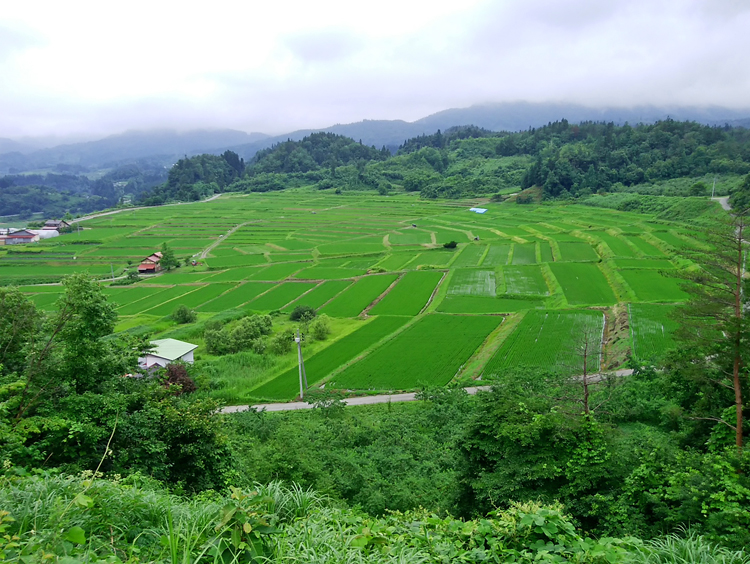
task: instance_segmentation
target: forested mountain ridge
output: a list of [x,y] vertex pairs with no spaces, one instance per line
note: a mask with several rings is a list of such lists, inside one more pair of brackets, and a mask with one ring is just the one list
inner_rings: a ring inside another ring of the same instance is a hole
[[[173,165],[163,165],[163,159],[143,160],[118,167],[93,181],[73,165],[46,175],[11,175],[4,177],[0,214],[19,213],[27,217],[34,212],[60,216],[67,212],[84,213],[115,205],[124,198],[150,205],[174,201],[193,201],[222,191],[259,192],[304,186],[338,190],[416,191],[429,198],[444,197],[453,198],[517,192],[538,185],[546,198],[579,198],[602,192],[636,192],[654,195],[686,195],[689,188],[707,175],[726,175],[719,188],[725,192],[737,182],[732,178],[750,173],[750,131],[743,128],[722,127],[670,120],[635,126],[598,122],[571,123],[566,119],[520,132],[496,132],[476,126],[461,126],[407,139],[392,151],[333,133],[313,133],[299,140],[288,139],[259,151],[249,161],[236,151],[226,150],[219,156],[207,153],[191,157],[186,155]],[[695,179],[689,186],[674,191],[653,187],[680,179]]]
[[[474,126],[458,127],[406,140],[393,155],[385,148],[368,147],[352,139],[328,133],[315,133],[299,141],[287,141],[258,153],[234,182],[218,182],[218,189],[229,191],[267,191],[303,186],[340,190],[374,189],[386,194],[389,190],[419,191],[426,198],[446,197],[451,198],[498,194],[538,186],[545,198],[585,198],[595,193],[638,192],[654,195],[686,195],[696,182],[678,190],[657,191],[652,186],[682,179],[699,179],[712,174],[734,178],[750,173],[750,131],[740,128],[704,126],[694,122],[661,121],[650,125],[618,126],[613,123],[586,122],[575,124],[563,120],[517,133],[494,132]],[[173,179],[159,193],[159,203],[176,199]],[[689,195],[705,195],[707,189],[704,182]],[[195,182],[206,182],[206,178],[196,178]],[[171,179],[179,168],[170,172]]]

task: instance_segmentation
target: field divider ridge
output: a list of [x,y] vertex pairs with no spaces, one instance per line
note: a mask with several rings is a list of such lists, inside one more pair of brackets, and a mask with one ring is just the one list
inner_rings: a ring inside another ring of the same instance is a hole
[[358,316],[363,316],[366,318],[370,310],[378,304],[401,280],[405,275],[405,273],[400,273],[394,281],[387,287],[385,291],[372,301]]

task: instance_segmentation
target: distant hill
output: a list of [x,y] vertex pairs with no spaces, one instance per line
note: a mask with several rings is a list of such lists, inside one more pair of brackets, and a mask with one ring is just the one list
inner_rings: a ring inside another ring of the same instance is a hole
[[494,131],[523,131],[563,119],[571,123],[586,121],[602,121],[623,124],[651,123],[668,118],[691,121],[709,125],[731,125],[737,127],[750,127],[750,109],[738,110],[716,107],[678,107],[636,106],[629,108],[604,107],[600,108],[560,103],[507,102],[448,109],[411,122],[400,120],[366,120],[319,129],[303,129],[276,136],[232,130],[198,130],[181,133],[170,130],[148,131],[132,131],[95,141],[70,144],[29,152],[29,139],[21,143],[8,139],[0,139],[0,174],[38,170],[77,172],[125,164],[140,158],[158,158],[167,166],[182,157],[206,153],[218,155],[228,149],[237,153],[249,162],[257,152],[288,140],[299,141],[315,132],[327,132],[345,136],[380,149],[385,145],[392,153],[408,139],[456,126],[471,125]]
[[493,131],[523,131],[532,127],[537,128],[565,118],[571,123],[586,121],[598,121],[613,122],[618,125],[624,124],[651,123],[669,118],[682,121],[694,121],[707,125],[721,125],[728,124],[737,127],[750,127],[750,110],[735,110],[717,107],[672,107],[638,106],[630,108],[598,108],[569,104],[515,102],[507,103],[476,105],[466,108],[449,109],[425,117],[413,122],[398,120],[368,120],[347,124],[339,124],[319,130],[304,129],[254,142],[230,147],[247,161],[258,151],[287,140],[298,141],[316,131],[329,132],[350,137],[367,145],[373,145],[378,149],[385,146],[393,152],[408,139],[457,126],[472,125]]
[[669,118],[679,121],[694,121],[707,125],[723,125],[728,122],[741,121],[747,123],[750,118],[750,109],[736,110],[718,107],[676,107],[636,106],[629,108],[603,107],[598,108],[572,104],[550,103],[511,102],[494,104],[476,105],[467,108],[449,109],[431,115],[413,122],[433,131],[459,125],[474,125],[495,131],[522,131],[532,127],[536,128],[558,120],[565,119],[572,124],[584,121],[596,121],[613,122],[617,125],[645,123],[651,123]]
[[[10,173],[41,169],[82,172],[91,169],[108,168],[148,157],[161,157],[165,164],[171,164],[184,155],[220,152],[225,147],[258,141],[268,136],[260,133],[247,133],[235,130],[199,130],[184,132],[169,130],[158,130],[154,131],[131,131],[107,137],[100,140],[63,145],[22,154],[19,147],[5,154],[0,154],[0,173]],[[0,149],[6,145],[0,143]]]

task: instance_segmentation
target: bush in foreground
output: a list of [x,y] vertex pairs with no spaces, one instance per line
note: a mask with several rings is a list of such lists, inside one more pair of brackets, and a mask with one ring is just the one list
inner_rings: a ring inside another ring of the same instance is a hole
[[336,507],[315,492],[275,482],[267,485],[257,484],[247,492],[234,487],[227,496],[208,492],[188,499],[170,494],[149,478],[134,476],[121,480],[106,480],[90,475],[75,477],[51,474],[24,475],[9,473],[0,480],[0,532],[0,558],[11,562],[56,561],[74,564],[81,562],[370,562],[377,563],[470,562],[579,562],[583,563],[668,562],[747,564],[750,559],[745,551],[731,552],[708,543],[699,536],[671,537],[646,543],[634,538],[610,538],[594,539],[582,537],[559,505],[513,504],[506,510],[493,511],[487,518],[467,521],[439,517],[423,509],[375,518],[345,507]]

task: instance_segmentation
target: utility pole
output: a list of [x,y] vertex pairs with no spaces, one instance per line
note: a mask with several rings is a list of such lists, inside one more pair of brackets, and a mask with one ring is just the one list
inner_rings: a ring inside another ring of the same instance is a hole
[[304,390],[308,387],[304,364],[301,349],[301,338],[299,328],[295,340],[297,344],[298,352],[298,368],[299,372],[300,392],[300,398],[304,400]]
[[113,266],[114,265],[110,264],[111,268],[111,274],[112,280],[114,283],[115,278],[114,275]]
[[716,177],[715,175],[713,182],[712,194],[711,198],[713,199],[715,195]]

